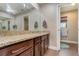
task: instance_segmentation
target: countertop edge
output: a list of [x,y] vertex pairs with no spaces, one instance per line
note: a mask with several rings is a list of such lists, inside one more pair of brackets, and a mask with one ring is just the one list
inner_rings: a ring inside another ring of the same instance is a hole
[[[33,34],[37,34],[33,36],[32,36],[29,38],[25,38],[14,41],[8,41],[0,43],[0,48],[3,48],[7,46],[11,45],[22,42],[28,40],[41,36],[48,34],[50,33],[48,32],[44,32],[46,33],[41,33],[39,34],[40,33],[35,33]],[[40,35],[36,35],[38,34]]]

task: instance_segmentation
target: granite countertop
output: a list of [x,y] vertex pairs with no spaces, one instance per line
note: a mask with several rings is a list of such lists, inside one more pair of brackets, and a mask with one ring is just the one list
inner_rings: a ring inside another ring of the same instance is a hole
[[26,34],[28,33],[22,35],[18,35],[10,36],[0,37],[0,48],[6,46],[16,43],[23,41],[32,39],[36,37],[44,35],[50,33],[48,32],[40,32],[38,33],[30,33]]

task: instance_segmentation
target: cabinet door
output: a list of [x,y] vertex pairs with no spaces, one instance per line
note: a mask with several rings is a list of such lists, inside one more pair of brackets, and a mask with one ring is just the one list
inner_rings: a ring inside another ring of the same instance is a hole
[[49,43],[49,35],[46,35],[45,38],[45,53],[48,49]]
[[45,53],[47,51],[48,47],[48,41],[49,40],[45,39]]
[[40,43],[39,43],[35,45],[35,56],[40,56],[41,54],[40,55],[41,50],[40,47]]
[[8,52],[8,49],[6,48],[2,49],[0,49],[0,56],[6,56]]
[[41,55],[44,55],[45,51],[45,42],[46,41],[42,40],[41,45]]
[[33,56],[33,48],[31,48],[27,50],[20,54],[19,56]]
[[47,50],[49,46],[49,34],[47,34]]

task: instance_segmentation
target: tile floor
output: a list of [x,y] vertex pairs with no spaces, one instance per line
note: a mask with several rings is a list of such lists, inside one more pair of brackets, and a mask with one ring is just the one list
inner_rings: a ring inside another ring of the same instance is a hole
[[49,50],[45,53],[45,56],[78,56],[78,45],[76,44],[70,44],[69,43],[70,47],[65,49],[61,49],[60,51],[56,51],[51,49],[47,49]]

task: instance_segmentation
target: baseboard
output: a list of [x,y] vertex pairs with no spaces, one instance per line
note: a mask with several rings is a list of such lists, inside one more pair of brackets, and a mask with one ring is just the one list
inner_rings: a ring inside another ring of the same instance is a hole
[[70,43],[77,44],[78,44],[78,43],[74,41],[62,40],[60,41],[63,42]]
[[53,46],[50,46],[47,48],[52,49],[58,51],[60,50],[58,48]]
[[[71,43],[75,44],[79,44],[77,42],[73,41],[61,40],[61,42]],[[61,49],[54,46],[50,46],[47,48],[52,49],[58,51]]]

